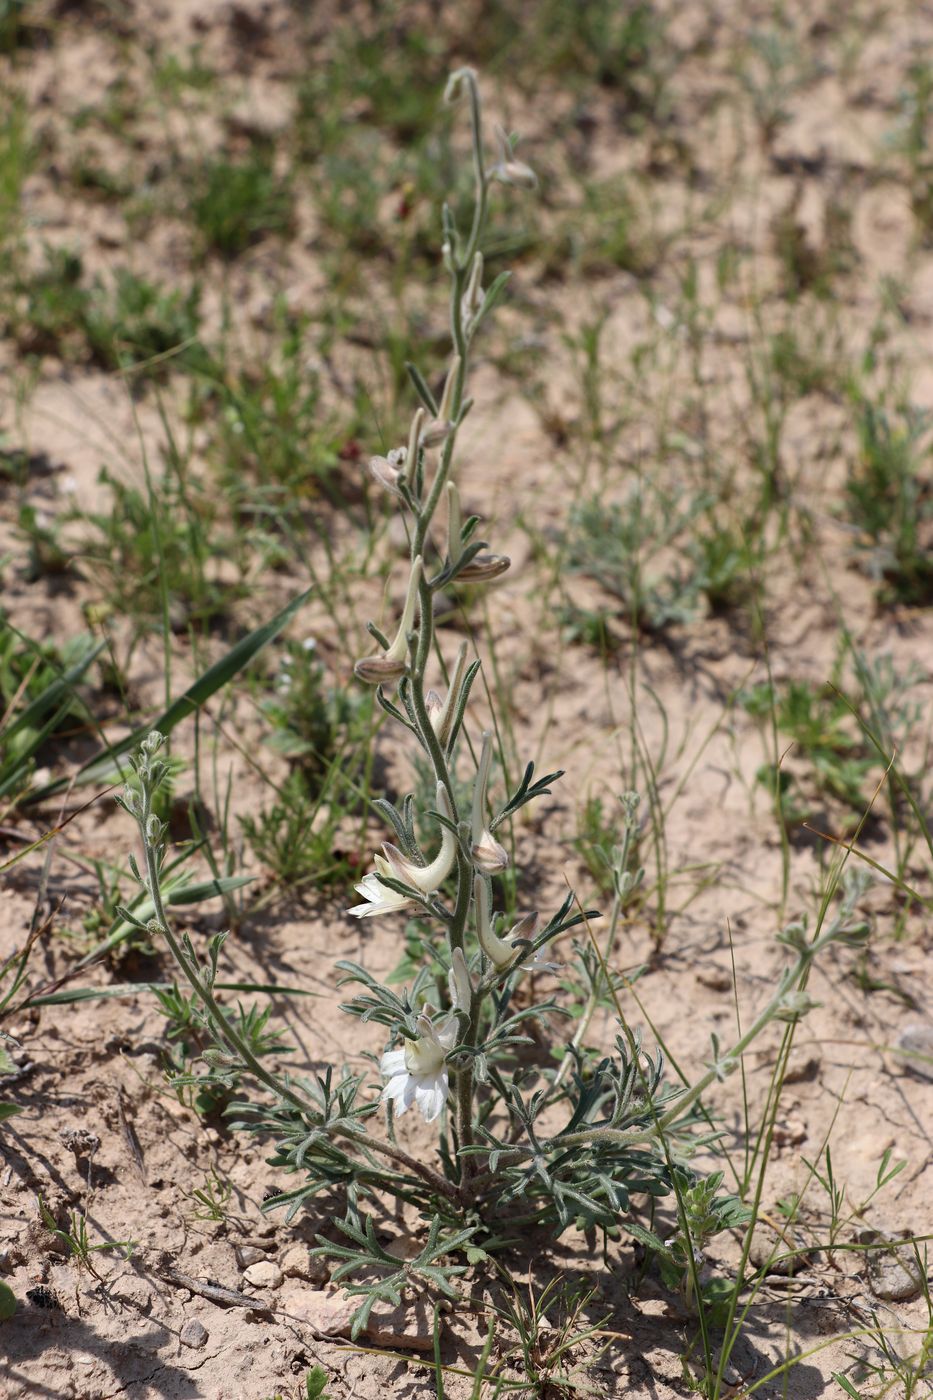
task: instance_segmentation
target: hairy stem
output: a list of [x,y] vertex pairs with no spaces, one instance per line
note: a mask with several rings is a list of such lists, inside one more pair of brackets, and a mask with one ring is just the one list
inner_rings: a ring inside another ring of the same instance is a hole
[[[142,783],[142,811],[138,819],[144,852],[148,890],[151,895],[155,917],[175,961],[208,1013],[215,1036],[238,1056],[250,1073],[276,1096],[313,1122],[320,1116],[314,1104],[294,1090],[287,1081],[268,1071],[236,1029],[224,1015],[212,991],[185,953],[169,924],[160,887],[159,853],[146,834],[151,811],[151,791]],[[396,1147],[348,1129],[334,1131],[334,1137],[353,1142],[407,1168],[448,1199],[459,1199],[458,1189],[437,1172]]]

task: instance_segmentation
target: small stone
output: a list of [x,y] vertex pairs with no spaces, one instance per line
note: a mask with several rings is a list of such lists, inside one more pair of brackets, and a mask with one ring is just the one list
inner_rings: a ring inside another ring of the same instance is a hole
[[264,1251],[256,1246],[248,1245],[237,1246],[235,1251],[238,1263],[242,1270],[267,1259]]
[[262,1260],[247,1267],[244,1273],[245,1282],[255,1287],[262,1288],[277,1288],[283,1283],[283,1273],[277,1264],[268,1260]]
[[208,1329],[198,1320],[193,1318],[184,1323],[180,1333],[180,1339],[183,1344],[193,1349],[199,1349],[205,1346],[209,1337]]
[[423,1242],[410,1234],[402,1234],[395,1237],[384,1246],[386,1253],[397,1259],[405,1261],[415,1258],[420,1254],[423,1248]]
[[915,1023],[905,1027],[898,1036],[895,1045],[899,1060],[908,1071],[927,1080],[933,1080],[933,1027],[920,1023]]
[[869,1246],[867,1253],[867,1269],[870,1288],[876,1297],[885,1301],[909,1301],[918,1295],[923,1287],[924,1279],[922,1269],[918,1264],[914,1248],[911,1244],[895,1244],[898,1238],[905,1238],[870,1229],[859,1231],[858,1242]]
[[789,1118],[785,1121],[775,1125],[773,1133],[773,1143],[777,1148],[799,1145],[806,1141],[808,1134],[806,1126],[799,1118]]
[[807,1247],[801,1235],[790,1225],[781,1238],[760,1221],[756,1228],[749,1254],[750,1259],[757,1268],[764,1268],[770,1276],[792,1277],[806,1267],[812,1260],[813,1251]]
[[136,1308],[142,1314],[149,1315],[156,1300],[157,1294],[152,1284],[143,1278],[126,1277],[120,1280],[116,1287],[115,1291],[121,1302]]

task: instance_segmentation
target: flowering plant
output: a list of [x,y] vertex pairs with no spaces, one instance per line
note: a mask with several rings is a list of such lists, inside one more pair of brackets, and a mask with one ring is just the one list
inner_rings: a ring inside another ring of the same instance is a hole
[[[450,208],[444,207],[442,260],[450,279],[451,356],[438,400],[418,367],[409,367],[417,399],[407,443],[371,460],[371,473],[406,519],[410,546],[401,616],[392,641],[370,624],[378,648],[355,664],[357,680],[374,685],[381,708],[410,734],[431,767],[434,806],[416,815],[414,799],[374,804],[394,833],[356,889],[362,900],[348,911],[358,919],[414,917],[423,961],[410,985],[399,993],[353,962],[338,963],[344,981],[356,989],[343,1009],[386,1032],[378,1078],[345,1068],[308,1079],[270,1068],[248,1022],[220,1006],[213,987],[222,938],[213,941],[206,963],[171,929],[160,890],[165,829],[152,807],[167,770],[156,732],[144,742],[121,802],[138,824],[146,861],[140,878],[155,911],[146,931],[163,937],[195,993],[214,1041],[201,1082],[241,1095],[229,1110],[239,1127],[276,1140],[272,1164],[294,1175],[297,1185],[266,1203],[296,1211],[323,1198],[350,1244],[323,1242],[322,1250],[341,1259],[338,1276],[360,1273],[358,1327],[377,1296],[396,1296],[398,1262],[377,1240],[371,1215],[388,1195],[420,1211],[428,1231],[422,1254],[406,1262],[403,1283],[452,1295],[463,1265],[448,1262],[462,1251],[472,1263],[514,1241],[516,1228],[542,1227],[554,1236],[571,1227],[615,1237],[624,1229],[658,1252],[667,1268],[696,1273],[693,1250],[676,1251],[637,1216],[636,1203],[672,1195],[689,1225],[683,1201],[702,1200],[703,1239],[745,1218],[736,1198],[717,1195],[687,1163],[696,1146],[716,1139],[697,1135],[703,1094],[737,1066],[746,1047],[769,1023],[801,1017],[811,1004],[803,988],[813,955],[833,937],[853,941],[853,924],[842,921],[811,937],[789,931],[784,940],[793,957],[773,996],[735,1046],[722,1052],[714,1039],[711,1065],[690,1085],[666,1086],[660,1054],[648,1054],[620,1014],[617,979],[608,965],[615,932],[641,875],[634,862],[637,797],[624,795],[626,840],[613,854],[613,902],[605,952],[591,940],[574,946],[564,977],[573,984],[578,1024],[556,1057],[539,1045],[551,1017],[570,1014],[539,993],[535,975],[557,970],[551,945],[592,918],[569,897],[549,918],[530,912],[505,929],[495,911],[495,883],[511,859],[499,835],[525,805],[550,791],[560,772],[537,777],[530,762],[515,789],[492,800],[493,731],[481,733],[468,811],[462,801],[460,763],[471,691],[481,665],[463,645],[446,669],[435,635],[435,606],[441,591],[493,582],[511,562],[477,538],[478,517],[463,518],[454,469],[456,445],[472,405],[467,389],[472,344],[508,282],[504,272],[484,288],[482,241],[494,182],[532,190],[536,177],[515,155],[513,139],[497,127],[498,160],[487,165],[481,101],[475,73],[462,68],[449,79],[447,100],[467,103],[476,194],[469,232],[460,231]],[[395,1122],[412,1107],[439,1130],[436,1153],[408,1152],[397,1140]],[[619,1010],[620,1029],[610,1054],[585,1044],[594,1008],[609,1001]],[[443,697],[427,684],[435,663],[448,673]],[[415,827],[434,833],[424,851]]]

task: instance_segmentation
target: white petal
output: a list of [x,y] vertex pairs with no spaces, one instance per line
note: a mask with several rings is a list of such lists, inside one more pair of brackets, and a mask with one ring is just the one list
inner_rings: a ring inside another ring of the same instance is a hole
[[383,1075],[390,1076],[407,1073],[404,1048],[384,1052],[380,1064],[380,1070]]
[[410,902],[406,897],[383,885],[377,875],[370,873],[355,887],[356,892],[364,896],[367,902],[353,907],[347,911],[350,915],[360,918],[375,916],[384,913],[395,912],[408,906]]
[[440,1046],[445,1050],[451,1050],[456,1042],[459,1028],[457,1018],[453,1013],[449,1013],[439,1025],[434,1028],[434,1036]]
[[396,1115],[401,1116],[407,1111],[414,1099],[415,1089],[411,1076],[406,1073],[394,1075],[385,1087],[381,1097],[381,1102],[394,1101]]
[[413,1097],[426,1122],[433,1122],[440,1116],[446,1102],[448,1091],[448,1075],[445,1068],[434,1075],[413,1078]]

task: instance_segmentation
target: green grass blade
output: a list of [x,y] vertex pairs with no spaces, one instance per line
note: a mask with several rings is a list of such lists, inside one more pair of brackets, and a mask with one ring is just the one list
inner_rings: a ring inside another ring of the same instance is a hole
[[[169,906],[192,904],[204,899],[220,896],[251,883],[253,876],[239,876],[188,884],[167,887],[162,891],[166,902]],[[81,959],[77,966],[79,970],[132,936],[135,930],[134,925],[121,918],[115,921],[106,937]],[[142,924],[154,916],[154,908],[151,898],[145,897],[133,902],[129,910]]]
[[[138,728],[91,759],[80,768],[73,781],[77,783],[119,781],[124,772],[117,761],[122,755],[136,747],[142,738],[153,729],[168,734],[180,723],[194,713],[248,664],[266,645],[277,637],[307,600],[311,591],[310,587],[295,598],[268,622],[255,629],[239,641],[221,658],[211,666],[155,720]],[[59,793],[69,785],[71,778],[62,776],[29,795],[28,802],[35,802]]]
[[[65,988],[29,999],[27,1005],[36,1007],[41,1006],[62,1005],[137,996],[143,993],[169,989],[174,984],[141,982],[116,984],[102,988],[85,987]],[[280,996],[322,998],[325,994],[308,990],[270,983],[232,982],[218,982],[214,984],[215,990]]]

